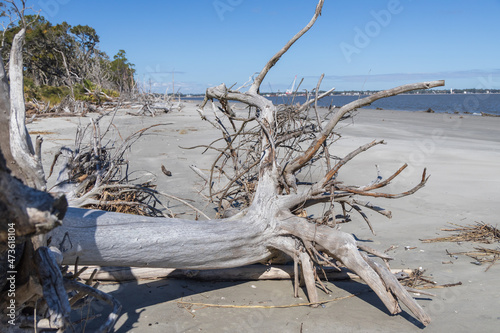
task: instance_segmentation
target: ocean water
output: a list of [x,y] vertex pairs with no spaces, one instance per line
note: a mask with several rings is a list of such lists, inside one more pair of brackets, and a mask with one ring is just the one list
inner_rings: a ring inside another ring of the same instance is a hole
[[[446,112],[451,113],[480,113],[482,112],[492,114],[500,115],[500,94],[405,94],[390,97],[378,100],[364,108],[378,108],[394,110],[415,111],[425,111],[431,109],[436,112],[442,113]],[[317,105],[329,107],[330,105],[341,106],[365,96],[334,95],[326,97],[319,101]],[[305,96],[278,96],[276,97],[267,97],[276,104],[293,103],[303,103],[305,100]]]

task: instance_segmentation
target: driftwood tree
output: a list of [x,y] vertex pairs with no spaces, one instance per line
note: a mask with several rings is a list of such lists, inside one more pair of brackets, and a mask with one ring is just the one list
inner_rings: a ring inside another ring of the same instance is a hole
[[[324,1],[320,0],[311,21],[268,61],[246,92],[229,90],[224,84],[208,89],[200,114],[208,101],[216,99],[232,122],[238,120],[229,107],[228,101],[238,101],[251,107],[255,114],[241,122],[257,121],[260,138],[255,161],[252,165],[256,167],[258,178],[254,183],[255,187],[247,206],[229,218],[204,221],[139,217],[115,213],[69,208],[62,227],[55,229],[51,234],[53,241],[64,245],[64,262],[70,264],[79,256],[80,263],[107,266],[138,266],[180,268],[200,270],[236,267],[256,263],[268,263],[285,253],[294,260],[298,278],[298,263],[301,269],[310,301],[314,304],[317,300],[315,264],[334,264],[338,261],[359,275],[377,294],[392,314],[400,313],[399,301],[406,305],[423,324],[429,324],[430,318],[401,285],[388,269],[366,253],[389,260],[387,256],[357,243],[352,235],[342,232],[330,224],[316,223],[293,213],[316,203],[328,202],[349,205],[358,210],[364,207],[389,215],[391,213],[357,198],[362,196],[396,198],[411,194],[424,186],[427,180],[425,170],[418,185],[404,193],[390,194],[373,191],[385,186],[404,170],[404,166],[387,179],[365,186],[347,186],[337,180],[338,170],[358,154],[382,142],[374,141],[337,160],[327,157],[332,162],[319,180],[306,186],[297,186],[296,174],[318,158],[329,154],[326,148],[336,126],[348,113],[378,99],[417,89],[426,89],[443,85],[443,81],[426,82],[406,85],[380,92],[341,107],[323,124],[319,118],[316,127],[303,128],[299,125],[287,133],[280,132],[279,123],[283,111],[259,94],[259,89],[267,73],[298,39],[311,28],[321,12]],[[300,137],[298,132],[311,134],[308,146],[287,156],[287,164],[281,164],[282,157],[277,150],[284,147],[284,141]],[[224,137],[227,146],[221,154],[229,157],[236,152],[231,135]],[[321,96],[316,95],[315,99],[304,105],[305,109]],[[71,243],[63,241],[66,234],[70,235]],[[238,174],[233,177],[234,183],[242,176]]]
[[[374,257],[380,257],[385,261],[391,259],[377,251],[357,243],[352,235],[342,232],[335,227],[336,213],[328,212],[334,223],[309,220],[296,212],[312,205],[328,202],[332,205],[351,206],[359,211],[364,207],[387,215],[391,213],[358,198],[362,196],[396,198],[411,194],[425,185],[427,178],[424,171],[422,178],[416,186],[404,193],[391,194],[375,191],[385,186],[403,171],[404,166],[386,179],[364,186],[348,186],[338,181],[338,171],[355,156],[382,142],[375,141],[360,147],[343,158],[333,159],[328,149],[339,121],[354,110],[378,99],[417,89],[426,89],[443,85],[443,80],[406,85],[380,92],[341,107],[322,122],[318,113],[314,127],[311,121],[300,122],[296,114],[305,110],[320,98],[317,87],[315,98],[296,110],[283,110],[259,94],[259,89],[268,72],[296,41],[311,28],[321,12],[324,0],[320,0],[311,21],[271,58],[253,81],[246,92],[228,89],[224,84],[207,89],[205,100],[200,109],[202,115],[209,100],[218,100],[222,109],[234,127],[236,135],[225,131],[224,141],[228,145],[221,149],[221,158],[230,159],[247,151],[235,146],[233,139],[244,131],[245,125],[252,121],[257,123],[258,143],[253,145],[255,159],[230,177],[229,184],[212,198],[229,201],[228,206],[235,206],[228,198],[233,184],[246,187],[248,191],[247,202],[237,213],[228,218],[203,221],[146,217],[68,207],[63,225],[51,231],[52,244],[60,244],[64,256],[63,263],[72,265],[78,256],[80,264],[108,266],[139,266],[192,269],[196,270],[228,268],[257,263],[269,263],[285,254],[292,258],[295,264],[296,287],[299,274],[299,264],[311,303],[318,303],[316,284],[316,265],[334,265],[339,262],[360,276],[375,291],[392,315],[401,312],[399,302],[404,303],[425,326],[430,322],[430,318],[391,273],[387,266],[380,263]],[[301,186],[296,175],[319,158],[325,158],[327,168],[316,181]],[[253,114],[245,119],[238,119],[229,106],[229,101],[237,101],[248,105]],[[286,116],[294,125],[283,131]],[[239,131],[234,124],[238,120],[242,124]],[[241,179],[251,180],[247,185]],[[244,178],[253,172],[255,176]],[[236,158],[234,164],[241,163]],[[289,152],[284,154],[288,146]]]

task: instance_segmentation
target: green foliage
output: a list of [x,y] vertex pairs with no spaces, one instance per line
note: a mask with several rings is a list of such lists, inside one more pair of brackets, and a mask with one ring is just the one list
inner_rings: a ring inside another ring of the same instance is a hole
[[83,81],[83,86],[87,89],[91,91],[97,90],[95,89],[97,88],[95,84],[94,84],[90,81],[91,80],[85,79]]
[[60,103],[62,99],[70,94],[70,89],[67,87],[59,86],[61,87],[49,86],[41,86],[40,89],[43,100],[48,101],[50,101],[52,105]]
[[95,52],[96,47],[99,42],[99,37],[96,32],[94,28],[87,26],[78,25],[69,29],[72,34],[73,34],[78,45],[86,55]]
[[59,86],[60,87],[44,85],[40,86],[36,86],[31,78],[25,78],[24,86],[25,98],[28,100],[32,100],[34,99],[45,102],[50,102],[52,105],[60,103],[62,99],[71,94],[69,87]]
[[[24,91],[26,100],[31,100],[35,99],[47,103],[48,101],[52,105],[60,103],[64,98],[71,95],[71,89],[65,86],[55,86],[43,85],[39,86],[35,85],[32,79],[25,77],[24,80]],[[73,87],[73,91],[75,100],[84,101],[99,104],[107,100],[106,96],[111,98],[115,98],[120,96],[119,92],[115,90],[100,88],[94,83],[85,79],[83,84],[75,84]]]
[[[100,39],[94,28],[86,25],[72,26],[66,22],[54,25],[41,16],[26,15],[25,21],[33,23],[27,28],[23,52],[26,97],[54,102],[71,93],[73,88],[75,99],[85,100],[100,103],[103,99],[102,92],[111,97],[116,97],[117,92],[130,92],[135,85],[133,64],[128,61],[125,51],[121,49],[112,62],[106,53],[99,50],[98,46]],[[4,46],[2,50],[2,56],[7,64],[13,38],[20,28],[11,26],[4,33]],[[0,5],[0,15],[2,9]]]
[[119,52],[114,56],[114,60],[110,63],[110,67],[112,75],[112,80],[120,89],[120,91],[132,91],[134,84],[134,79],[135,69],[133,69],[134,65],[130,63],[126,57],[126,52],[123,50],[119,50]]
[[31,78],[25,77],[24,78],[24,86],[25,90],[27,88],[34,88],[35,86],[34,82]]
[[24,88],[25,98],[28,100],[34,100],[32,99],[40,100],[41,96],[39,87],[36,86],[31,78],[24,77]]
[[103,88],[98,86],[94,83],[89,80],[84,80],[82,84],[75,84],[73,87],[74,92],[74,96],[76,100],[81,100],[99,104],[107,100],[106,96],[113,98],[121,96],[116,90],[108,89]]
[[116,98],[120,96],[120,93],[118,91],[110,89],[103,89],[103,92],[108,96],[114,98]]

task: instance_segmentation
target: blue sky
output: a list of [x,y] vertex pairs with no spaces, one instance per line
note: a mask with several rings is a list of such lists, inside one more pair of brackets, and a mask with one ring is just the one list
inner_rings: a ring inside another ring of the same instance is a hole
[[[295,75],[305,79],[301,89],[313,89],[321,73],[326,73],[321,89],[354,90],[378,90],[416,81],[446,79],[446,88],[477,88],[500,89],[500,0],[463,1],[459,0],[366,0],[340,1],[326,0],[322,14],[312,29],[298,41],[270,72],[262,85],[261,91],[283,91],[290,87]],[[31,3],[52,23],[67,22],[72,25],[91,25],[101,38],[100,48],[111,56],[124,49],[130,62],[134,63],[138,80],[152,84],[154,91],[172,91],[172,70],[175,78],[175,89],[185,93],[202,93],[207,87],[224,83],[229,86],[246,82],[253,73],[260,71],[269,58],[309,21],[313,14],[316,0],[206,0],[165,1],[93,0],[35,0]]]

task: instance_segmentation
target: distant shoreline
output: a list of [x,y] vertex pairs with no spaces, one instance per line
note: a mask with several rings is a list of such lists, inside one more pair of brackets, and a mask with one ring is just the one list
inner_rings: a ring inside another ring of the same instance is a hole
[[[488,93],[484,92],[468,92],[464,93],[456,92],[458,93],[441,92],[429,93],[425,92],[425,93],[416,92],[414,93],[404,93],[398,94],[399,96],[408,95],[500,95],[500,92],[492,92]],[[368,96],[380,91],[369,91],[370,95],[363,92],[344,92],[340,91],[331,94],[327,97],[338,96]],[[181,99],[203,99],[206,94],[181,94]],[[286,97],[278,93],[273,93],[265,92],[260,95],[266,96],[271,95],[271,97]],[[301,93],[299,94],[293,94],[289,95],[290,97],[297,96],[305,96],[305,94]]]
[[[402,94],[378,100],[371,104],[362,108],[396,110],[411,112],[419,112],[440,113],[470,115],[487,115],[496,116],[500,115],[500,93],[438,94],[433,94],[424,93],[420,94]],[[335,95],[328,96],[317,102],[319,107],[341,106],[365,96],[366,95]],[[266,97],[276,104],[292,104],[303,103],[307,100],[305,96],[288,95],[282,96]],[[200,96],[182,97],[184,101],[200,102],[204,98]]]

